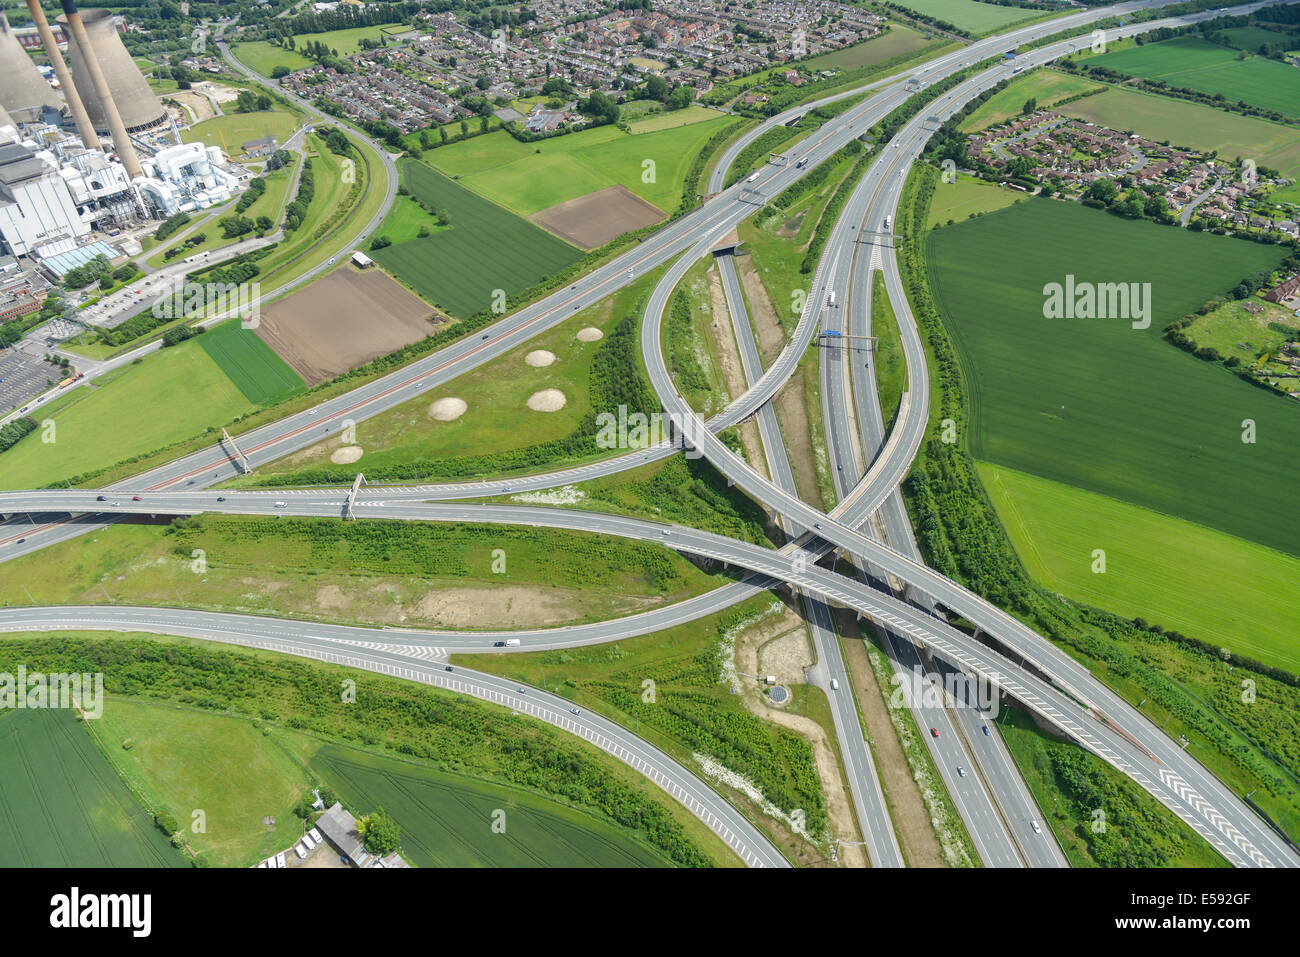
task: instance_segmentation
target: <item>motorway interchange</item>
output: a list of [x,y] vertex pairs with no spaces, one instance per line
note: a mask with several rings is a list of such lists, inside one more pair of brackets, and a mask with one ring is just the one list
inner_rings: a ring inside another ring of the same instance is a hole
[[[823,412],[839,502],[827,515],[799,500],[771,401],[819,334],[870,336],[872,273],[880,271],[899,325],[910,382],[928,382],[925,353],[903,289],[889,234],[907,171],[940,121],[1011,73],[1002,63],[977,72],[933,100],[884,145],[841,213],[813,277],[795,333],[770,367],[763,370],[729,256],[717,259],[750,389],[704,424],[677,393],[661,351],[665,307],[684,274],[738,223],[910,98],[909,80],[930,84],[1016,47],[1101,18],[1165,4],[1149,0],[1076,14],[976,42],[919,67],[834,98],[869,93],[753,180],[721,190],[726,171],[746,144],[774,125],[792,120],[818,104],[805,104],[765,121],[728,150],[713,172],[710,200],[572,286],[496,322],[484,336],[471,337],[323,404],[237,437],[251,467],[280,458],[451,380],[608,296],[636,275],[672,263],[649,299],[640,342],[652,386],[681,429],[675,446],[668,443],[588,465],[525,478],[417,487],[208,492],[240,471],[225,445],[212,446],[105,490],[0,492],[0,562],[76,536],[127,513],[191,515],[200,511],[538,525],[647,540],[748,571],[746,579],[667,608],[589,626],[510,633],[524,650],[603,642],[652,632],[711,613],[769,587],[788,587],[799,596],[810,624],[822,686],[846,675],[828,610],[833,605],[853,609],[885,630],[895,669],[910,669],[927,658],[988,682],[1132,778],[1238,866],[1300,865],[1289,844],[1175,743],[1067,655],[1020,622],[922,564],[897,490],[928,428],[927,390],[908,391],[886,442],[872,366],[861,351],[831,344],[820,350]],[[714,829],[750,865],[786,864],[759,830],[688,770],[626,730],[543,692],[438,663],[449,653],[487,650],[500,636],[489,633],[395,631],[202,612],[116,607],[2,609],[0,631],[76,628],[153,631],[253,645],[389,673],[518,707],[589,740],[649,776]],[[702,455],[782,524],[791,540],[779,551],[692,529],[570,509],[457,502],[571,484],[682,452]],[[988,734],[976,709],[912,701],[919,725],[943,732],[926,740],[984,864],[994,866],[1065,866],[1063,854],[1039,827],[1033,802],[994,729]],[[851,696],[829,692],[853,802],[873,866],[902,866],[903,861]],[[757,420],[768,466],[765,477],[729,450],[716,433],[751,417]],[[1085,42],[1078,37],[1019,54],[1019,66],[1046,63]],[[947,624],[941,609],[952,610],[995,638],[1010,658]],[[1111,38],[1212,17],[1209,12],[1107,31]],[[832,552],[851,559],[853,575],[838,574],[817,563]]]

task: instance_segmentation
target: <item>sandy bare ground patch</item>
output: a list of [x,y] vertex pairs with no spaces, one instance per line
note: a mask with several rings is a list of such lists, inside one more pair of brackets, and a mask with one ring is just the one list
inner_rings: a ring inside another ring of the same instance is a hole
[[[864,639],[846,636],[842,641],[847,670],[884,790],[888,794],[889,808],[894,826],[908,863],[911,867],[943,867],[947,865],[927,809],[891,721],[878,683],[869,661]],[[836,622],[841,634],[856,635],[857,625],[852,613],[836,612]]]
[[562,391],[555,389],[543,389],[530,396],[526,403],[527,407],[533,411],[546,412],[560,411],[567,403],[567,399]]
[[467,411],[467,404],[464,400],[454,397],[447,397],[436,400],[429,406],[429,416],[438,421],[452,421],[458,418]]
[[[417,619],[442,628],[530,628],[565,625],[582,620],[589,610],[589,594],[581,591],[537,586],[493,585],[441,588],[428,592],[418,603],[409,619]],[[661,604],[657,600],[643,597],[621,596],[610,608],[611,615],[628,614]]]
[[359,446],[343,446],[333,451],[330,456],[331,463],[339,464],[350,464],[359,460],[363,454],[363,449]]
[[[818,482],[808,416],[809,411],[805,398],[805,372],[800,369],[778,393],[775,399],[775,406],[794,473],[797,487],[803,499],[821,508],[823,504]],[[774,307],[748,257],[737,257],[737,264],[751,312],[760,353],[766,365],[771,363],[784,347],[785,339]]]
[[778,317],[755,269],[749,255],[736,256],[736,264],[744,292],[749,304],[751,319],[758,342],[760,355],[766,368],[773,362],[784,346],[785,338]]
[[[860,841],[856,819],[835,745],[821,725],[811,719],[787,712],[769,703],[755,683],[747,679],[742,685],[744,703],[757,716],[797,732],[811,743],[834,837],[851,842]],[[788,606],[781,615],[766,620],[758,627],[749,629],[736,639],[735,654],[737,671],[750,674],[776,674],[779,683],[788,686],[805,683],[804,669],[814,663],[805,623]],[[800,850],[796,859],[802,864],[821,864],[829,867],[829,850],[816,849],[791,833],[790,838]],[[846,846],[837,851],[840,866],[865,867],[867,863],[862,847]]]
[[345,266],[264,308],[258,334],[311,386],[436,332],[439,318],[434,310],[383,272],[374,268],[363,272]]
[[534,214],[529,219],[584,250],[597,248],[625,233],[662,221],[665,217],[661,210],[637,196],[622,185],[616,185],[563,202]]
[[584,342],[593,342],[602,339],[604,335],[602,331],[598,328],[589,326],[582,329],[576,335],[577,339]]
[[[741,363],[739,350],[722,286],[719,270],[715,267],[709,270],[708,277],[712,316],[711,328],[717,345],[717,352],[725,384],[730,396],[740,396],[746,391],[747,385]],[[763,474],[768,475],[767,463],[755,417],[750,417],[741,424],[740,433],[747,460],[752,466]]]
[[547,367],[554,363],[556,358],[554,354],[547,350],[535,350],[530,352],[526,355],[524,360],[526,364],[532,367]]

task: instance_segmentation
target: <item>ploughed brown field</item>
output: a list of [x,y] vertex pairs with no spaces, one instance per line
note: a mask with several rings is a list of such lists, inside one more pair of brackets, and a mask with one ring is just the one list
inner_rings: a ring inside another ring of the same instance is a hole
[[553,206],[539,212],[530,217],[533,222],[585,250],[597,248],[623,234],[661,221],[666,217],[658,208],[637,196],[622,185],[615,185]]
[[362,272],[348,265],[263,309],[259,334],[305,381],[310,387],[433,333],[445,319],[377,267]]

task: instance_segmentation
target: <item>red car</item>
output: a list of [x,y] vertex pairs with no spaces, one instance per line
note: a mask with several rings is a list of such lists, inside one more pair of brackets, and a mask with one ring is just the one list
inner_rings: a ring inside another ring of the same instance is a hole
[[137,502],[142,500],[141,496],[137,495],[133,495],[132,500]]
[[931,728],[930,731],[932,737],[936,738],[939,736],[938,732],[936,728]]

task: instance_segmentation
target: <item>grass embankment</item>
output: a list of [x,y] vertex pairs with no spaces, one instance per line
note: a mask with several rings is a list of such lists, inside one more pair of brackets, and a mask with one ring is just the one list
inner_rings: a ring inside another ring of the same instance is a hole
[[452,628],[534,627],[595,621],[643,610],[701,593],[726,581],[720,576],[705,574],[685,559],[657,545],[560,530],[506,526],[372,521],[345,523],[332,519],[291,519],[206,515],[177,520],[170,525],[116,525],[14,560],[13,572],[0,587],[0,598],[10,605],[108,603],[169,606],[328,621]]
[[[713,616],[652,635],[592,647],[514,655],[453,656],[464,665],[544,687],[636,731],[699,773],[708,761],[717,762],[758,790],[761,800],[744,797],[741,787],[714,784],[752,819],[770,832],[773,818],[788,827],[794,811],[802,811],[809,835],[819,840],[828,827],[826,806],[809,741],[796,733],[757,718],[730,690],[742,680],[734,674],[734,644],[740,632],[759,623],[776,606],[770,594],[758,597]],[[763,811],[764,803],[776,810]]]

